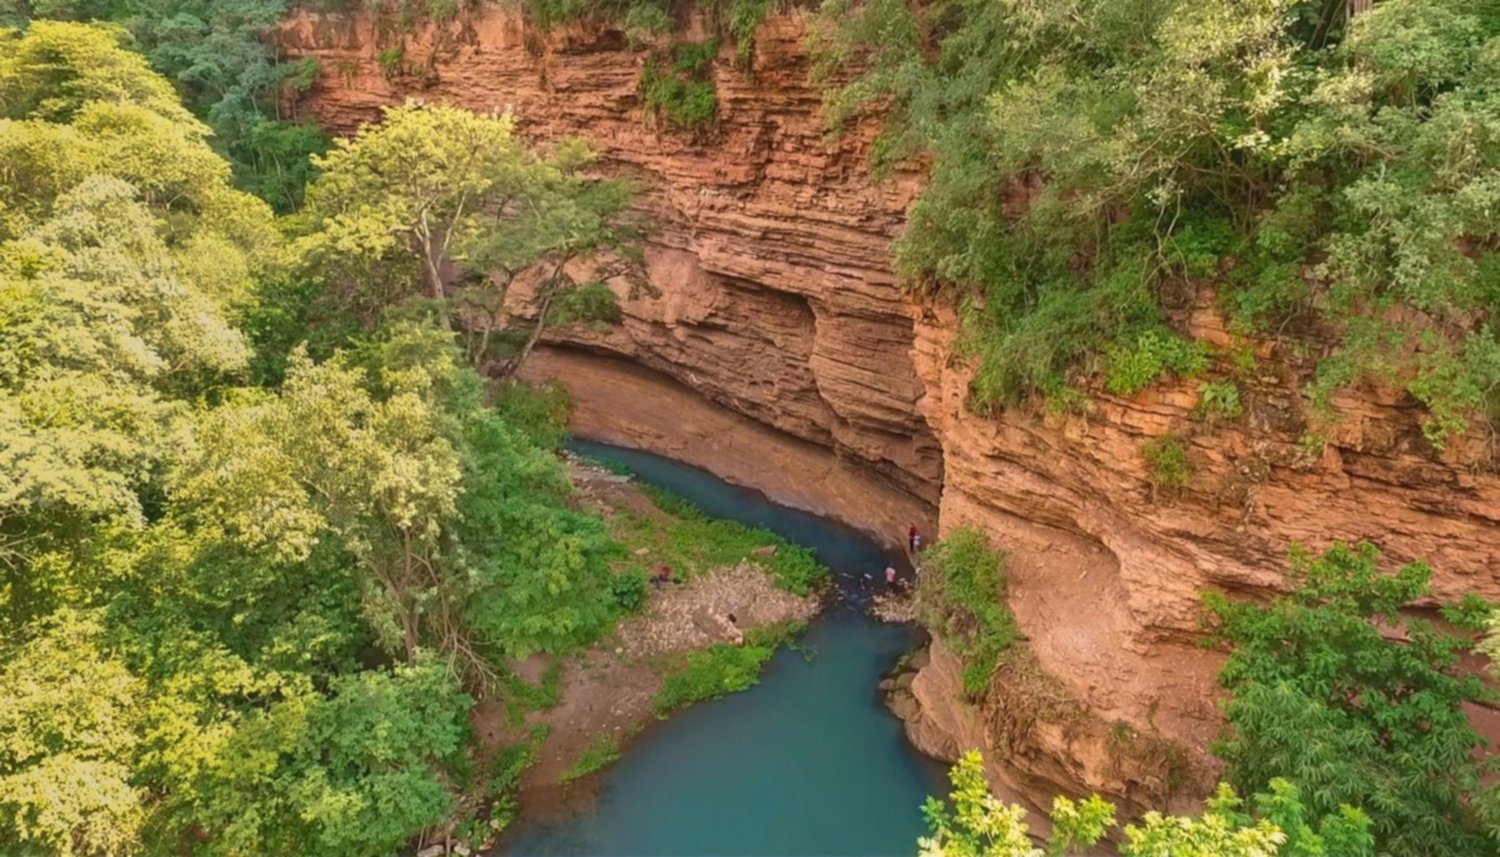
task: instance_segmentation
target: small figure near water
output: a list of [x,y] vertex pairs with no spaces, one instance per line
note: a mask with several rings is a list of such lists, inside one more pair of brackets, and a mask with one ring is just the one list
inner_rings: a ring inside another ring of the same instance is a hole
[[734,613],[730,612],[726,616],[729,634],[731,640],[735,646],[743,645],[744,639],[743,631],[738,626],[737,619]]
[[890,566],[887,566],[885,570],[885,577],[886,583],[890,586],[894,586],[897,581],[897,570]]
[[912,524],[908,533],[908,545],[911,553],[916,553],[921,549],[922,541],[922,536],[915,524]]

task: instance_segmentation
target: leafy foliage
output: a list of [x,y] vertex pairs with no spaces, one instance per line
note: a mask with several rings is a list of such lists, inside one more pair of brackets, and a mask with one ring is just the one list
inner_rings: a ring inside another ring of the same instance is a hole
[[1427,434],[1433,442],[1493,415],[1500,396],[1492,207],[1496,176],[1494,58],[1500,32],[1500,6],[1463,0],[1388,0],[1350,17],[1351,4],[1321,0],[1137,0],[1113,2],[834,0],[823,5],[819,45],[833,119],[843,124],[874,108],[889,118],[872,154],[882,168],[916,156],[931,157],[931,178],[895,247],[898,270],[916,291],[950,293],[962,309],[968,348],[983,364],[973,394],[980,407],[1008,404],[1035,390],[1050,395],[1080,384],[1108,354],[1110,387],[1136,390],[1169,361],[1116,359],[1136,355],[1143,340],[1182,318],[1186,298],[1210,281],[1240,329],[1312,338],[1316,321],[1337,337],[1307,393],[1325,407],[1334,391],[1372,375],[1403,386],[1427,406]]
[[1231,380],[1220,380],[1204,383],[1199,390],[1199,401],[1194,410],[1194,416],[1211,423],[1221,419],[1233,419],[1241,415],[1243,408],[1241,403],[1239,387]]
[[[524,274],[532,274],[531,323],[519,325],[523,339],[500,368],[501,377],[513,376],[548,324],[618,319],[613,293],[599,283],[616,276],[634,277],[638,231],[628,213],[630,190],[622,182],[590,179],[584,173],[595,156],[577,140],[560,141],[546,157],[531,151],[515,134],[512,116],[478,115],[457,108],[410,103],[386,110],[382,123],[364,126],[353,138],[338,141],[328,155],[312,161],[322,173],[309,188],[306,209],[292,224],[297,236],[290,248],[305,275],[324,281],[342,313],[371,320],[423,292],[411,288],[419,277],[441,320],[449,317],[450,266],[456,263],[475,272],[463,280],[460,308],[471,323],[467,357],[478,366],[488,361],[493,334],[505,318],[511,287]],[[575,280],[573,262],[599,259],[589,279]]]
[[[1233,694],[1225,710],[1230,725],[1218,752],[1230,763],[1229,781],[1241,786],[1281,775],[1298,783],[1309,812],[1330,815],[1346,804],[1368,811],[1382,852],[1416,855],[1483,853],[1493,848],[1487,830],[1495,829],[1497,790],[1490,780],[1495,763],[1474,754],[1486,744],[1466,719],[1463,703],[1492,697],[1477,677],[1459,671],[1459,658],[1473,643],[1400,611],[1402,607],[1428,594],[1429,568],[1417,562],[1388,577],[1378,570],[1379,551],[1369,544],[1352,547],[1337,544],[1320,556],[1294,555],[1295,591],[1264,606],[1212,596],[1207,601],[1218,622],[1217,637],[1234,646],[1219,680]],[[1388,639],[1382,630],[1400,627],[1402,640]]]
[[[480,755],[466,721],[472,693],[536,701],[505,678],[504,658],[580,645],[608,625],[620,610],[609,563],[614,548],[600,520],[572,508],[569,482],[554,452],[566,406],[554,393],[510,394],[500,412],[485,405],[485,385],[464,360],[450,330],[373,300],[369,318],[341,311],[316,260],[285,244],[266,204],[232,187],[230,166],[209,147],[209,131],[113,29],[42,20],[0,36],[0,435],[0,853],[13,854],[394,855],[424,830],[480,834],[465,818],[516,781],[536,737]],[[553,188],[570,182],[618,207],[624,196],[570,176],[587,158],[561,149],[536,181]],[[575,207],[540,219],[572,241],[594,224]],[[300,241],[337,234],[313,214],[287,224]],[[343,281],[350,290],[409,287],[374,271]],[[399,209],[401,200],[364,197],[371,210]]]
[[828,572],[809,549],[786,540],[768,530],[753,528],[729,520],[709,518],[684,498],[653,486],[643,485],[641,489],[660,509],[673,517],[663,526],[654,519],[623,509],[617,511],[616,520],[621,540],[629,544],[649,546],[653,552],[653,563],[666,564],[685,575],[749,561],[762,566],[771,573],[779,587],[797,595],[807,596],[826,583]]
[[778,647],[802,630],[799,624],[754,628],[746,634],[742,645],[716,644],[704,650],[689,653],[684,663],[665,674],[662,687],[652,703],[653,710],[659,716],[681,707],[745,690],[758,684],[760,671],[775,653]]
[[278,98],[283,89],[304,92],[317,80],[316,66],[307,61],[283,62],[271,47],[269,36],[288,11],[283,0],[11,0],[0,4],[0,25],[8,18],[19,24],[46,19],[73,21],[102,20],[117,22],[146,56],[152,68],[176,85],[188,109],[211,128],[217,152],[231,162],[236,186],[259,195],[279,211],[291,211],[299,205],[303,188],[310,175],[308,157],[324,150],[327,138],[318,127],[300,123],[278,113]]
[[1106,389],[1116,395],[1132,395],[1146,388],[1168,373],[1184,378],[1191,378],[1205,371],[1208,366],[1207,348],[1201,343],[1189,343],[1169,333],[1153,330],[1141,334],[1130,344],[1117,344],[1108,349]]
[[718,40],[710,40],[702,43],[679,43],[672,46],[669,58],[656,54],[648,57],[642,70],[638,88],[644,118],[649,124],[664,120],[675,129],[702,132],[716,120],[718,106],[716,90],[711,74],[712,59],[718,49]]
[[142,737],[142,684],[108,648],[99,616],[63,609],[36,626],[27,642],[7,652],[0,666],[0,844],[27,843],[56,854],[114,853],[125,849],[138,836],[145,817],[144,796],[132,781],[130,763]]
[[[1360,811],[1345,807],[1337,813],[1319,818],[1315,829],[1297,788],[1286,780],[1271,780],[1269,792],[1254,795],[1254,812],[1248,812],[1232,788],[1222,783],[1200,817],[1167,816],[1151,810],[1137,823],[1125,825],[1118,852],[1125,857],[1284,857],[1371,857],[1375,853],[1368,820]],[[923,807],[931,834],[918,840],[919,852],[924,857],[1058,857],[1094,847],[1115,827],[1115,807],[1095,795],[1079,802],[1058,795],[1051,811],[1052,832],[1041,849],[1030,838],[1023,808],[1003,803],[990,792],[979,752],[970,750],[950,771],[952,808],[932,796]]]
[[990,679],[1002,656],[1019,638],[1019,630],[1005,602],[1005,585],[1002,555],[989,547],[983,534],[971,529],[960,529],[926,550],[922,556],[918,582],[918,613],[924,624],[939,634],[964,661],[963,683],[966,693],[975,697],[982,696],[988,688]]
[[1148,474],[1154,493],[1164,488],[1173,491],[1186,487],[1191,482],[1193,471],[1187,456],[1186,448],[1181,438],[1173,435],[1164,435],[1151,440],[1143,445],[1141,451],[1149,470]]

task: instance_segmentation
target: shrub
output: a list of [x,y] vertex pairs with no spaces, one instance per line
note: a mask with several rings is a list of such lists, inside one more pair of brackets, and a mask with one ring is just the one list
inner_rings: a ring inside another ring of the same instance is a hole
[[377,55],[377,62],[383,76],[388,80],[399,77],[405,73],[405,46],[397,45],[380,50]]
[[730,0],[728,15],[728,31],[735,41],[737,60],[742,64],[748,61],[754,45],[754,34],[771,9],[771,0]]
[[[1228,726],[1215,751],[1229,763],[1228,779],[1241,788],[1281,775],[1301,784],[1309,812],[1329,815],[1345,804],[1369,811],[1381,853],[1410,855],[1493,854],[1492,832],[1500,795],[1494,782],[1495,759],[1481,755],[1486,743],[1466,718],[1465,703],[1495,701],[1495,693],[1459,664],[1473,641],[1401,611],[1404,606],[1431,596],[1428,567],[1418,562],[1390,575],[1380,573],[1378,549],[1366,543],[1353,548],[1337,543],[1319,557],[1294,551],[1291,578],[1298,588],[1264,606],[1211,594],[1205,598],[1216,623],[1214,639],[1230,645],[1230,655],[1218,679],[1232,694],[1225,708]],[[1471,627],[1480,611],[1466,603],[1464,609],[1443,611],[1446,619]],[[1384,630],[1400,626],[1402,639],[1389,639]]]
[[1127,396],[1145,389],[1170,372],[1182,378],[1191,378],[1207,370],[1209,361],[1207,346],[1202,342],[1189,341],[1165,331],[1153,330],[1141,334],[1132,341],[1115,345],[1108,349],[1106,387],[1111,394]]
[[684,706],[748,689],[758,683],[760,671],[775,653],[779,645],[802,631],[804,627],[798,622],[750,630],[746,635],[743,645],[718,644],[688,655],[685,662],[665,676],[661,690],[653,701],[653,711],[659,716]]
[[1187,458],[1185,446],[1180,438],[1172,435],[1165,435],[1146,443],[1142,448],[1142,454],[1148,466],[1149,476],[1154,491],[1163,488],[1178,490],[1188,485],[1191,480],[1193,472]]
[[514,383],[504,386],[495,398],[494,408],[509,427],[521,433],[536,445],[545,449],[556,449],[567,435],[567,424],[573,404],[567,388],[553,380],[536,385]]
[[649,124],[663,119],[674,128],[698,132],[706,130],[713,122],[717,114],[717,97],[715,87],[710,75],[712,60],[718,49],[717,39],[701,43],[680,43],[672,47],[670,64],[657,54],[647,58],[643,67],[638,87],[644,117]]
[[975,530],[964,529],[955,532],[927,550],[922,559],[922,570],[919,576],[918,611],[923,623],[940,635],[964,661],[963,683],[966,693],[974,697],[983,695],[1000,658],[1020,637],[1014,618],[1006,604],[1002,554],[989,548],[983,535]]
[[610,582],[610,590],[614,603],[622,613],[630,614],[639,611],[645,602],[649,588],[648,576],[643,569],[634,568],[615,573]]
[[1195,416],[1211,423],[1220,418],[1232,419],[1238,417],[1243,411],[1238,387],[1233,381],[1222,380],[1204,383],[1200,388],[1198,404],[1195,408]]
[[[1232,788],[1222,783],[1199,818],[1168,816],[1156,811],[1147,812],[1137,823],[1126,825],[1118,851],[1124,857],[1263,857],[1324,854],[1330,857],[1370,857],[1374,852],[1369,819],[1357,809],[1342,807],[1339,812],[1320,818],[1310,817],[1300,789],[1284,779],[1270,780],[1268,793],[1257,793],[1249,809]],[[959,857],[969,855],[992,857],[1035,857],[1082,853],[1098,844],[1116,824],[1115,807],[1096,795],[1080,802],[1061,796],[1054,799],[1045,851],[1038,849],[1025,822],[1026,812],[1021,806],[1002,803],[990,791],[979,752],[970,750],[950,771],[952,809],[937,797],[929,797],[923,808],[930,834],[918,840],[924,857]]]
[[671,32],[675,25],[675,21],[665,8],[657,3],[643,0],[631,5],[626,12],[622,25],[632,46],[638,45],[647,35]]

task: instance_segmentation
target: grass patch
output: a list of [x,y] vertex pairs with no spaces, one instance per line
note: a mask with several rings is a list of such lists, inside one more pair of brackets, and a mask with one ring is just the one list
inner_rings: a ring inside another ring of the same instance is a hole
[[505,700],[508,720],[514,725],[520,725],[527,712],[551,709],[559,703],[561,694],[561,681],[562,665],[560,660],[554,659],[542,674],[538,683],[534,685],[512,672],[503,679],[506,693]]
[[601,734],[594,737],[574,765],[560,776],[559,783],[566,783],[579,779],[600,770],[618,759],[620,755],[620,736],[615,734]]
[[716,644],[703,650],[689,653],[684,662],[665,676],[662,688],[653,701],[653,711],[659,718],[679,708],[701,701],[720,698],[727,694],[746,690],[758,683],[761,670],[779,646],[803,630],[806,625],[794,622],[754,629],[747,633],[743,645]]
[[1002,656],[1020,637],[1016,622],[1006,603],[1002,553],[990,549],[982,533],[963,528],[936,544],[925,553],[918,591],[918,615],[924,625],[940,635],[964,662],[963,681],[965,692],[972,697],[983,696]]
[[[811,594],[827,581],[828,573],[809,549],[792,543],[765,529],[753,528],[731,521],[709,518],[685,498],[659,488],[642,485],[641,490],[657,507],[675,519],[664,524],[651,516],[620,507],[611,524],[616,540],[632,550],[647,546],[653,552],[645,558],[630,557],[624,571],[663,564],[669,565],[677,579],[686,579],[715,567],[730,566],[750,560],[769,570],[779,588],[800,596]],[[775,547],[774,556],[756,557],[754,551]]]

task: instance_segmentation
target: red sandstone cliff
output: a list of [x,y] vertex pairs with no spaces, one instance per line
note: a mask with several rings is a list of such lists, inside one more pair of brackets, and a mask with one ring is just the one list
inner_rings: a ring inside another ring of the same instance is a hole
[[[1101,396],[1087,415],[1051,416],[1018,410],[990,419],[963,407],[971,369],[953,355],[954,318],[943,307],[908,308],[890,269],[888,247],[917,183],[912,176],[876,186],[863,171],[863,136],[827,142],[800,42],[807,22],[800,11],[777,16],[761,26],[748,70],[735,67],[727,47],[715,69],[721,121],[708,140],[645,128],[634,90],[643,56],[627,49],[621,34],[566,27],[542,38],[526,30],[516,12],[489,9],[477,17],[401,36],[361,16],[292,19],[280,33],[287,52],[323,59],[323,78],[300,106],[339,131],[377,117],[380,106],[413,96],[481,109],[514,108],[523,132],[542,139],[571,134],[590,139],[614,169],[639,175],[648,189],[643,201],[661,225],[646,254],[660,298],[625,301],[625,322],[607,333],[557,333],[532,368],[560,374],[573,385],[585,426],[609,438],[645,437],[699,463],[728,466],[742,480],[810,506],[827,501],[858,523],[890,534],[940,496],[941,528],[978,525],[1007,553],[1013,606],[1047,680],[1044,706],[1024,696],[1032,674],[1004,675],[979,711],[960,703],[952,655],[939,645],[911,689],[927,708],[911,729],[922,744],[941,753],[980,743],[1012,763],[1002,775],[1031,793],[1097,788],[1138,805],[1160,804],[1186,780],[1202,784],[1214,774],[1205,746],[1218,727],[1212,678],[1218,658],[1193,646],[1201,590],[1212,585],[1250,593],[1275,588],[1292,541],[1319,548],[1334,539],[1375,541],[1392,561],[1427,558],[1442,599],[1470,590],[1500,599],[1500,478],[1460,462],[1493,457],[1473,449],[1444,461],[1424,449],[1409,402],[1371,390],[1340,402],[1344,418],[1323,450],[1311,456],[1297,444],[1306,427],[1295,390],[1298,360],[1263,344],[1261,368],[1241,382],[1247,413],[1211,428],[1191,418],[1198,382],[1166,384],[1128,400]],[[1195,475],[1180,497],[1153,498],[1140,445],[1163,432],[1184,436]],[[397,42],[432,71],[422,80],[388,81],[379,74],[376,51]],[[1201,307],[1191,321],[1200,337],[1226,339],[1211,312]],[[696,393],[738,416],[704,409]]]
[[[910,361],[911,324],[889,265],[888,248],[914,186],[912,180],[879,187],[866,178],[859,141],[826,142],[818,92],[807,81],[808,62],[799,45],[805,26],[800,14],[774,19],[761,27],[748,70],[729,61],[734,49],[726,45],[715,72],[721,118],[710,140],[644,127],[635,90],[645,54],[626,49],[622,34],[563,27],[540,40],[524,26],[518,10],[489,7],[477,16],[399,36],[365,16],[302,16],[285,23],[279,38],[287,53],[320,58],[323,77],[299,106],[330,128],[348,132],[406,96],[444,101],[479,110],[513,109],[522,133],[541,140],[576,134],[590,141],[613,168],[639,176],[658,229],[647,252],[648,272],[663,296],[625,301],[625,322],[610,334],[574,343],[623,357],[671,376],[726,407],[870,465],[928,500],[935,500],[942,453],[913,404],[922,391]],[[426,78],[388,80],[379,72],[378,51],[402,43],[407,62],[434,63]]]

